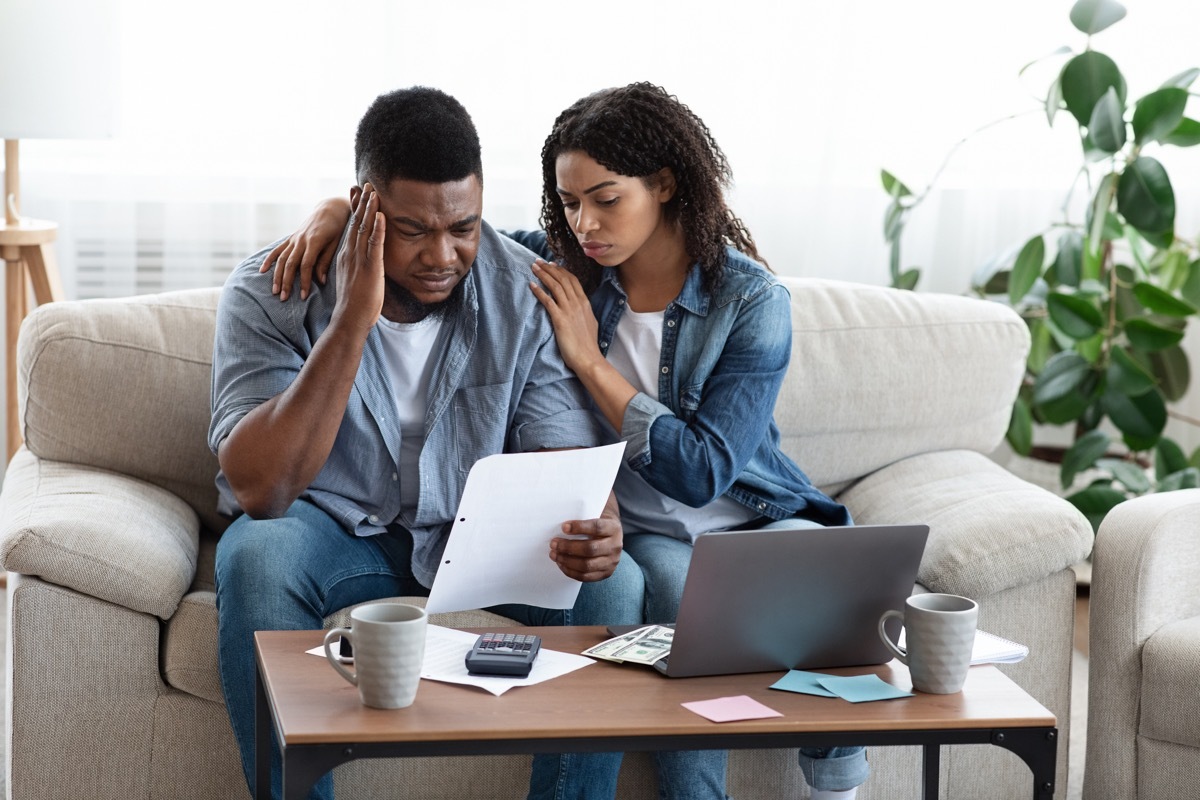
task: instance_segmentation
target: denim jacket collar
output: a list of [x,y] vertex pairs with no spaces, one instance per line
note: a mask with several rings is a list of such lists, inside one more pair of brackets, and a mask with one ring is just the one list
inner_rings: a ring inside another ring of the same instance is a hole
[[[689,270],[683,286],[678,296],[672,302],[690,312],[699,316],[703,317],[708,315],[712,300],[710,295],[703,290],[703,276],[698,264],[693,264]],[[600,281],[601,285],[609,283],[616,292],[623,298],[627,300],[627,295],[622,286],[615,267],[605,267]]]

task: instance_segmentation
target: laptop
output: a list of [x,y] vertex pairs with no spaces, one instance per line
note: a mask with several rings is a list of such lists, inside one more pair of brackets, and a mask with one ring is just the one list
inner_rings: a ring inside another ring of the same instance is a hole
[[[913,590],[929,530],[927,524],[906,525],[870,525],[790,530],[755,530],[706,533],[696,540],[676,623],[670,653],[653,666],[668,678],[883,664],[893,657],[878,637],[878,621],[886,609],[901,610]],[[889,632],[894,640],[899,634],[899,621],[889,620]],[[640,626],[610,627],[611,634],[618,635]]]

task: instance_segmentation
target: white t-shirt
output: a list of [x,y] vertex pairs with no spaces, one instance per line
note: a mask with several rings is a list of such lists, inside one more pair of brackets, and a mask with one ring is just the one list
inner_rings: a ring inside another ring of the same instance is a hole
[[425,439],[425,422],[429,385],[435,363],[433,356],[443,331],[442,316],[435,314],[415,323],[396,323],[381,317],[378,322],[383,353],[383,361],[391,386],[401,432],[400,461],[398,468],[402,507],[406,512],[415,509],[419,494],[419,458]]
[[[623,527],[626,533],[651,532],[669,535],[687,541],[694,541],[697,536],[710,531],[735,529],[757,517],[753,511],[727,496],[722,496],[702,508],[693,508],[660,492],[622,461],[615,487],[620,504]],[[665,312],[635,312],[626,308],[621,316],[607,354],[608,362],[636,389],[658,401],[663,324]]]

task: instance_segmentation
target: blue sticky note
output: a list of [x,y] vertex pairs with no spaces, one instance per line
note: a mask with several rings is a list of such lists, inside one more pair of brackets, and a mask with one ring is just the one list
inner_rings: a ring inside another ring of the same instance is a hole
[[821,685],[819,679],[829,677],[818,673],[796,670],[791,670],[769,688],[824,697],[836,697],[837,695]]
[[876,675],[866,675],[846,677],[821,675],[818,679],[819,684],[843,699],[855,703],[913,696],[910,692],[903,691],[885,682]]

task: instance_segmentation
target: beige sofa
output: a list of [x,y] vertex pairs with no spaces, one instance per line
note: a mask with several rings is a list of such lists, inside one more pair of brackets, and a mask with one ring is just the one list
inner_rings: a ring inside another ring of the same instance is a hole
[[[217,289],[42,306],[24,322],[20,342],[21,423],[26,443],[9,466],[0,496],[0,557],[10,574],[7,779],[10,798],[246,798],[216,673],[213,547],[225,523],[214,511],[216,462],[204,443],[209,416],[210,362]],[[1093,538],[1086,521],[1064,501],[1009,474],[986,457],[1003,437],[1029,342],[1025,326],[1009,309],[984,301],[819,280],[788,280],[793,296],[794,360],[776,411],[786,448],[817,483],[846,502],[859,523],[926,522],[932,529],[919,577],[924,587],[978,598],[981,628],[1031,645],[1029,659],[1002,669],[1059,716],[1059,790],[1066,776],[1074,585],[1071,567],[1088,553]],[[342,798],[495,798],[524,796],[528,756],[357,762],[334,771]],[[1032,780],[1023,763],[1007,750],[979,745],[945,748],[941,762],[943,798],[1028,798]],[[738,751],[731,758],[730,793],[738,800],[807,796],[791,751]],[[875,748],[870,754],[874,774],[859,795],[862,800],[918,797],[920,754],[916,748]],[[627,758],[619,795],[623,798],[655,797],[647,756]],[[448,622],[490,624],[478,614],[462,614]]]
[[1090,605],[1088,729],[1084,800],[1175,800],[1200,796],[1200,535],[1200,488],[1142,496],[1119,505],[1105,517],[1098,533],[1093,558]]

